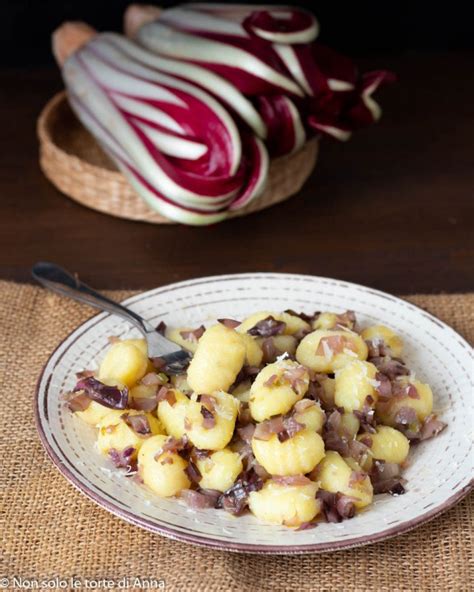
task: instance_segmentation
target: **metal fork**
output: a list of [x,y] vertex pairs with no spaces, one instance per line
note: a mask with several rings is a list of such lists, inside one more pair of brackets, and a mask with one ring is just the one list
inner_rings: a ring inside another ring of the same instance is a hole
[[153,358],[160,358],[163,362],[162,370],[170,374],[179,374],[184,372],[190,361],[192,354],[182,349],[178,345],[161,335],[150,323],[135,312],[97,292],[82,282],[75,276],[54,263],[46,262],[36,262],[31,271],[33,277],[46,288],[61,295],[66,296],[80,302],[121,317],[133,324],[145,337],[148,348],[148,357]]

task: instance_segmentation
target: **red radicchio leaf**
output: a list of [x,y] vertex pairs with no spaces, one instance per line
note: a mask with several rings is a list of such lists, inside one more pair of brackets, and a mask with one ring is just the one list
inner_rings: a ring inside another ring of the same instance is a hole
[[141,384],[148,386],[163,385],[165,382],[161,376],[153,372],[150,372],[145,375],[141,380]]
[[391,351],[390,349],[381,338],[377,338],[372,340],[367,340],[366,342],[368,349],[368,358],[379,357],[387,357],[391,355]]
[[379,396],[379,400],[383,401],[389,399],[392,395],[392,385],[390,379],[384,374],[380,372],[376,372],[375,379],[378,384],[375,388]]
[[157,394],[157,401],[158,403],[162,401],[167,401],[170,406],[174,406],[176,402],[176,396],[174,390],[169,388],[165,386],[161,387]]
[[202,478],[202,475],[197,466],[193,461],[189,461],[185,471],[186,474],[192,483],[198,484]]
[[166,331],[167,327],[166,323],[164,321],[160,321],[160,323],[156,326],[155,330],[160,334],[164,336]]
[[268,440],[275,434],[282,432],[284,432],[285,428],[282,416],[278,416],[273,418],[257,424],[254,433],[254,438],[260,440]]
[[92,400],[106,407],[113,409],[124,409],[127,407],[128,399],[128,388],[119,389],[118,387],[106,385],[91,376],[78,381],[74,389],[75,392],[82,391]]
[[241,324],[241,322],[233,319],[223,318],[222,319],[218,319],[218,322],[225,326],[226,327],[231,329],[235,329],[237,327]]
[[401,495],[405,493],[404,485],[406,484],[406,480],[401,477],[400,472],[400,465],[393,463],[388,463],[382,460],[374,460],[369,476],[373,486],[374,494],[387,493],[394,495]]
[[368,395],[361,410],[354,410],[353,413],[360,422],[360,426],[365,432],[374,433],[376,432],[375,410],[372,406],[375,402],[372,396]]
[[83,370],[76,373],[76,377],[78,380],[84,378],[86,378],[94,376],[94,371],[90,370]]
[[125,422],[137,435],[142,436],[148,436],[152,433],[148,419],[145,414],[133,415],[126,413],[120,417],[125,421]]
[[278,378],[277,374],[273,374],[265,381],[266,382],[262,385],[266,387],[271,387],[275,385],[275,384],[278,380]]
[[407,390],[406,391],[409,398],[416,399],[420,399],[420,395],[419,395],[418,391],[414,385],[411,384],[407,386]]
[[346,349],[353,351],[355,351],[355,347],[352,341],[343,336],[339,335],[329,335],[331,336],[322,337],[319,342],[316,351],[316,355],[325,356],[329,352],[333,355],[341,353]]
[[321,502],[322,508],[322,512],[327,522],[334,523],[338,523],[346,519],[352,518],[355,514],[355,506],[354,501],[358,500],[351,496],[347,496],[340,493],[332,493],[319,488],[316,497]]
[[202,324],[200,327],[194,330],[182,331],[180,331],[180,333],[181,337],[185,340],[193,343],[197,343],[205,331],[205,328]]
[[298,317],[299,318],[306,322],[311,324],[314,320],[318,318],[321,313],[319,312],[315,312],[311,315],[309,315],[303,312],[298,313],[291,309],[288,309],[284,311],[284,312],[292,316]]
[[122,451],[114,449],[110,449],[108,453],[112,461],[117,468],[125,468],[132,467],[132,457],[135,452],[135,447],[128,447]]
[[89,406],[92,400],[84,392],[78,391],[77,394],[68,400],[67,403],[68,408],[73,412],[81,411],[85,411]]
[[132,399],[130,407],[133,409],[148,412],[154,411],[157,407],[158,403],[156,397],[135,397]]
[[238,428],[237,431],[238,436],[246,443],[250,443],[254,435],[256,428],[255,424],[250,423],[246,425],[246,426]]
[[289,383],[293,391],[298,395],[304,394],[307,384],[307,378],[308,374],[306,369],[300,365],[285,370],[282,374],[281,378]]
[[399,409],[395,416],[394,420],[397,425],[402,427],[417,423],[418,421],[418,417],[416,411],[411,407],[404,406]]
[[271,363],[275,361],[279,353],[275,346],[273,338],[269,337],[262,342],[261,347],[263,354],[263,362],[266,364]]
[[218,494],[213,496],[204,492],[210,492],[214,490],[203,490],[197,491],[189,489],[183,489],[180,493],[181,497],[191,509],[196,509],[215,508],[220,492],[215,492]]
[[378,370],[380,372],[388,377],[392,381],[399,376],[409,375],[410,371],[402,361],[396,358],[392,358],[388,356],[369,358],[368,361],[374,364]]
[[356,317],[354,311],[349,310],[344,313],[336,315],[336,326],[342,327],[346,327],[350,329],[353,329],[356,323]]
[[155,455],[155,460],[158,460],[163,454],[167,452],[177,454],[188,448],[189,442],[186,436],[178,439],[170,436],[167,440],[163,446]]
[[203,424],[202,424],[205,429],[212,429],[216,424],[215,415],[204,406],[202,406],[201,409],[201,414],[203,417]]
[[305,486],[310,484],[313,482],[309,478],[303,475],[299,475],[281,476],[276,475],[271,478],[277,484],[285,486]]
[[432,414],[425,419],[421,428],[420,435],[420,440],[425,440],[436,436],[443,430],[447,427],[447,424],[437,419],[436,415]]
[[217,502],[217,506],[234,515],[238,515],[242,514],[246,507],[248,502],[248,497],[251,492],[260,490],[263,486],[264,482],[252,468],[242,474],[232,487],[222,494]]
[[248,330],[247,333],[253,336],[264,337],[268,337],[276,335],[283,333],[286,327],[286,323],[282,321],[277,321],[272,315],[260,321],[253,327]]

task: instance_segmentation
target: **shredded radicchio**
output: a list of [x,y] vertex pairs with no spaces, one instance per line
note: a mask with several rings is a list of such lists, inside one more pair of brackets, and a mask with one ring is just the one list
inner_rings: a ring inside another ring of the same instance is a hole
[[360,423],[360,427],[366,432],[375,434],[376,430],[375,409],[373,407],[374,402],[375,404],[374,398],[370,395],[368,395],[365,400],[362,410],[354,410],[353,413]]
[[292,316],[297,317],[306,322],[311,324],[312,322],[318,318],[321,313],[319,312],[315,312],[311,315],[309,315],[303,312],[296,312],[292,309],[288,309],[283,312]]
[[297,421],[292,413],[285,416],[278,416],[257,424],[254,433],[254,438],[260,440],[269,440],[275,433],[281,443],[293,437],[297,433],[305,428],[305,425]]
[[218,319],[218,322],[226,327],[231,329],[235,329],[237,327],[241,324],[241,322],[233,319],[223,318],[222,319]]
[[338,523],[344,520],[354,517],[356,508],[354,502],[358,500],[352,496],[348,496],[341,493],[333,493],[320,489],[319,489],[316,495],[321,504],[321,511],[327,522],[334,523]]
[[389,463],[382,460],[374,460],[369,476],[373,486],[374,494],[389,493],[392,495],[401,495],[405,493],[404,485],[406,484],[406,480],[401,477],[400,465],[393,463]]
[[119,389],[118,387],[105,385],[94,377],[88,377],[78,381],[74,389],[74,392],[82,391],[92,400],[103,405],[104,406],[113,409],[124,409],[127,407],[128,399],[128,388]]
[[188,330],[180,331],[180,336],[186,341],[192,342],[193,343],[197,343],[204,333],[205,329],[204,325],[201,325],[201,326],[194,330]]
[[134,468],[135,462],[131,459],[135,452],[135,447],[128,447],[120,452],[120,450],[112,449],[109,450],[109,455],[112,461],[117,468]]
[[190,460],[185,470],[185,472],[191,482],[191,483],[198,484],[202,478],[201,472],[199,470],[197,466],[194,462]]
[[363,461],[368,452],[369,447],[365,442],[361,442],[353,438],[344,427],[342,423],[342,413],[337,409],[327,413],[327,416],[323,431],[323,437],[326,449],[335,451],[344,457],[350,457],[359,463]]
[[143,414],[132,415],[128,413],[126,413],[120,417],[125,421],[125,422],[137,435],[142,436],[148,436],[152,434],[151,429],[147,415]]
[[176,397],[174,389],[171,389],[165,386],[162,386],[158,392],[156,398],[158,403],[162,401],[167,401],[167,402],[170,406],[174,406],[176,402]]
[[197,509],[216,508],[218,500],[222,493],[216,490],[206,489],[193,490],[191,489],[185,489],[180,492],[181,498],[185,501],[188,506],[193,509]]
[[164,336],[166,331],[167,327],[166,323],[164,321],[160,321],[160,323],[155,327],[155,331]]
[[71,398],[68,398],[67,403],[68,408],[73,412],[81,411],[85,411],[89,406],[92,400],[85,393],[81,392],[76,394],[71,392]]
[[249,494],[254,491],[258,491],[263,487],[264,481],[253,469],[243,472],[234,485],[221,495],[217,503],[217,507],[222,508],[226,511],[234,515],[241,515],[247,506]]
[[269,337],[283,333],[286,327],[286,323],[282,321],[277,321],[272,315],[260,321],[254,326],[247,331],[247,333],[253,336],[262,337]]
[[409,370],[403,361],[397,358],[393,358],[389,356],[382,356],[378,357],[369,358],[368,361],[375,365],[379,372],[387,376],[392,382],[396,377],[407,375],[411,372]]
[[336,327],[341,327],[346,328],[353,329],[356,323],[356,316],[354,311],[349,310],[345,312],[337,315],[336,316]]

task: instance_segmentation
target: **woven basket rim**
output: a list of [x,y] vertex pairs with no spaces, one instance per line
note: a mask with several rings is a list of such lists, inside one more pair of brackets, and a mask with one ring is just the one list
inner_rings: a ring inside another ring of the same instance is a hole
[[[118,170],[92,162],[73,150],[69,150],[60,139],[61,126],[61,109],[69,110],[73,116],[77,120],[69,105],[66,89],[54,94],[46,104],[38,117],[37,126],[37,134],[40,144],[40,165],[47,178],[65,195],[84,206],[106,214],[132,220],[161,224],[177,223],[167,218],[151,206],[130,186],[126,177]],[[275,205],[287,199],[300,190],[312,171],[317,159],[319,147],[318,137],[309,140],[298,150],[293,153],[270,159],[270,167],[267,185],[263,192],[242,209],[229,213],[228,219],[249,214]],[[97,149],[103,150],[89,132],[84,138],[86,149],[90,138],[91,156],[97,155]],[[78,120],[80,128],[85,129]]]

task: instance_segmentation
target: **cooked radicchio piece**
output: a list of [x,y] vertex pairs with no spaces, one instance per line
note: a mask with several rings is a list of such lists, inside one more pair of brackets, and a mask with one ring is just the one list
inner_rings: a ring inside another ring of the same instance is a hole
[[67,405],[69,409],[73,412],[81,411],[85,411],[89,407],[91,400],[88,395],[80,391],[77,393],[70,393],[66,395]]
[[194,462],[190,460],[185,470],[185,472],[191,482],[191,483],[198,484],[201,480],[202,479],[202,475],[197,466]]
[[314,312],[313,314],[309,315],[303,312],[296,312],[292,309],[288,309],[284,311],[285,313],[299,318],[306,322],[311,324],[312,322],[318,318],[321,313],[319,312]]
[[326,413],[326,420],[323,431],[323,437],[326,449],[335,451],[344,457],[350,457],[359,463],[363,461],[368,452],[369,445],[363,442],[358,441],[351,436],[344,427],[342,423],[342,413],[337,409]]
[[192,342],[193,343],[197,343],[204,333],[205,329],[204,325],[201,325],[201,326],[194,330],[188,330],[180,331],[180,334],[182,338],[186,341]]
[[158,392],[156,398],[158,403],[162,401],[167,401],[170,406],[174,406],[176,402],[176,397],[174,389],[171,389],[166,386],[162,386]]
[[216,508],[217,502],[221,494],[218,490],[204,489],[195,490],[189,489],[185,489],[180,492],[181,499],[182,498],[190,508],[195,509]]
[[233,319],[225,318],[221,318],[223,319],[218,319],[218,322],[227,327],[227,328],[234,329],[239,326],[242,322]]
[[126,413],[120,417],[125,421],[125,422],[137,435],[142,436],[148,436],[152,434],[148,418],[145,414],[132,415],[128,413]]
[[160,321],[158,325],[155,327],[155,331],[164,336],[166,331],[167,327],[166,323],[164,321]]
[[135,452],[135,447],[128,447],[120,452],[120,450],[112,449],[109,450],[109,455],[113,463],[118,468],[136,469],[136,461],[132,458]]
[[254,326],[247,331],[247,333],[253,336],[262,337],[268,337],[276,335],[283,333],[286,327],[286,323],[282,321],[278,321],[271,315],[266,318],[260,321]]
[[348,328],[352,330],[355,326],[356,322],[356,316],[354,311],[349,310],[345,312],[337,315],[336,316],[336,323],[335,328]]
[[406,480],[401,477],[401,470],[400,465],[393,463],[389,463],[382,460],[374,460],[369,476],[373,486],[374,494],[389,493],[392,495],[401,495],[405,493],[404,485],[406,484]]
[[277,416],[275,417],[257,424],[254,433],[254,438],[261,440],[269,440],[272,436],[276,434],[280,442],[283,442],[294,436],[297,433],[305,428],[305,425],[296,420],[292,412],[285,416]]
[[78,381],[74,389],[74,392],[82,392],[92,400],[106,407],[113,409],[124,409],[127,407],[128,399],[128,388],[119,389],[118,387],[106,385],[93,377],[87,377]]
[[402,360],[388,356],[379,356],[369,358],[368,361],[375,365],[379,372],[387,376],[392,381],[401,376],[409,375],[410,371]]
[[241,474],[241,475],[231,488],[230,488],[220,496],[216,506],[232,514],[237,515],[241,515],[247,506],[249,494],[254,491],[259,491],[263,486],[264,482],[262,478],[258,475],[254,469],[250,469]]
[[316,495],[321,504],[321,511],[327,522],[334,523],[338,523],[344,520],[354,517],[356,508],[354,502],[358,500],[352,496],[348,496],[341,493],[333,493],[320,489],[319,489]]

